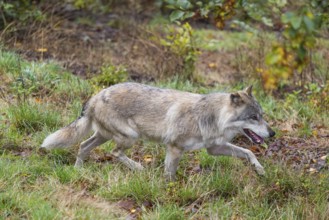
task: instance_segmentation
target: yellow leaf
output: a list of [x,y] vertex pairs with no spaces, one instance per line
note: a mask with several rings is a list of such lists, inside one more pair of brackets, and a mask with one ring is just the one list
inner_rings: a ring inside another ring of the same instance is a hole
[[152,162],[153,158],[152,159],[152,155],[145,155],[144,157],[144,161],[148,163]]
[[208,67],[213,68],[217,67],[216,63],[215,63],[212,62],[208,64]]
[[40,52],[47,52],[47,48],[39,48],[35,51]]
[[312,19],[314,18],[314,16],[312,12],[308,11],[306,14],[306,16]]
[[217,21],[219,22],[215,22],[217,23],[215,24],[217,28],[222,29],[224,27],[224,23],[221,21]]

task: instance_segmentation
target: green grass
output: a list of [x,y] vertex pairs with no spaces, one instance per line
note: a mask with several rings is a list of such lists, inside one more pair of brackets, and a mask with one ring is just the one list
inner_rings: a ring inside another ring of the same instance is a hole
[[45,96],[49,98],[54,97],[58,99],[58,104],[63,104],[75,101],[79,98],[85,99],[92,94],[92,87],[86,80],[82,80],[66,71],[57,64],[53,62],[43,63],[30,62],[23,60],[17,55],[13,53],[0,50],[0,71],[2,78],[7,84],[7,90],[16,96],[19,102],[25,101],[29,98],[39,98]]
[[[324,173],[314,176],[297,173],[284,167],[267,162],[263,163],[268,174],[263,178],[258,177],[252,171],[250,166],[246,166],[238,159],[230,158],[212,157],[213,161],[201,163],[210,167],[201,173],[178,178],[178,182],[166,184],[162,176],[162,167],[149,168],[140,173],[133,172],[120,165],[109,165],[103,164],[97,165],[93,162],[87,163],[83,169],[75,170],[72,163],[63,162],[63,158],[72,156],[66,155],[58,156],[59,152],[48,155],[35,154],[27,158],[8,154],[2,154],[0,162],[1,169],[0,174],[0,212],[2,216],[13,218],[29,218],[33,219],[46,218],[62,218],[68,215],[67,210],[63,209],[56,211],[65,201],[59,199],[62,190],[66,187],[75,192],[86,191],[90,196],[82,198],[79,204],[69,200],[67,205],[73,216],[85,218],[96,216],[105,220],[106,216],[100,214],[97,208],[90,206],[86,212],[82,212],[82,204],[85,198],[87,203],[96,200],[102,200],[112,203],[129,198],[135,200],[137,204],[141,206],[147,201],[152,203],[154,207],[143,211],[143,219],[151,219],[155,217],[162,219],[182,219],[196,215],[202,218],[230,218],[237,216],[249,219],[276,219],[280,218],[297,219],[324,219],[328,213],[327,200],[327,194],[329,187],[327,180],[329,175]],[[189,210],[194,203],[200,208],[196,214]],[[185,169],[183,164],[180,169]]]
[[[154,168],[153,170],[148,170],[141,172],[136,172],[126,171],[131,173],[125,177],[116,175],[116,171],[109,172],[109,177],[111,180],[112,176],[120,179],[117,181],[112,183],[106,193],[101,195],[111,199],[117,200],[124,198],[132,198],[140,204],[146,201],[156,202],[161,195],[161,188],[164,188],[164,183],[161,179],[161,175],[159,175],[159,172],[154,172]],[[155,178],[159,181],[154,182]]]
[[[141,154],[141,161],[144,155],[149,155],[154,161],[149,164],[144,164],[146,168],[143,172],[134,172],[113,160],[99,163],[94,159],[88,160],[82,169],[77,170],[73,168],[77,147],[46,152],[38,148],[46,135],[73,120],[80,114],[82,103],[92,92],[92,86],[86,81],[78,78],[65,71],[55,63],[27,62],[11,52],[0,51],[0,77],[4,82],[3,87],[8,94],[0,100],[0,167],[0,215],[2,219],[124,219],[129,213],[115,206],[118,201],[131,199],[136,203],[134,208],[140,208],[140,219],[301,219],[326,219],[329,214],[328,202],[329,184],[329,173],[325,170],[312,175],[293,170],[288,165],[260,157],[267,173],[265,177],[258,177],[247,162],[235,158],[210,156],[203,150],[186,155],[182,159],[178,172],[178,181],[166,183],[163,177],[163,166],[165,150],[163,145],[141,140],[137,146],[128,152],[129,156]],[[328,120],[328,114],[312,108],[307,99],[303,101],[298,95],[288,95],[285,99],[279,100],[261,92],[260,84],[254,83],[255,87],[255,95],[259,100],[265,111],[269,120],[283,122],[293,119],[302,125],[296,132],[303,135],[312,133],[310,123]],[[228,92],[245,87],[249,82],[238,83],[232,87],[227,85],[216,85],[211,88],[175,79],[153,84],[157,86],[201,93],[224,91]],[[95,154],[101,155],[113,148],[114,143],[108,143],[98,148]],[[195,173],[190,172],[197,162],[201,167],[201,172]],[[152,207],[143,207],[146,202],[151,203]],[[296,135],[292,131],[287,135]],[[23,87],[22,78],[26,83]]]
[[184,210],[178,206],[174,204],[170,204],[164,205],[157,204],[156,209],[152,212],[146,213],[144,217],[143,215],[143,219],[148,220],[156,219],[163,220],[182,220],[186,219],[187,216],[184,214]]
[[23,104],[9,106],[6,110],[7,110],[7,114],[8,118],[11,122],[11,126],[19,132],[28,133],[34,133],[41,130],[45,127],[52,129],[59,127],[60,119],[60,114],[51,110],[51,107],[48,107],[45,105],[33,103],[21,103]]

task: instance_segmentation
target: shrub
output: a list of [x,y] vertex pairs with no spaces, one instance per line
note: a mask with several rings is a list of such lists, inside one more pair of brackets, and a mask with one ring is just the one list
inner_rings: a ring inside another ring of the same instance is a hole
[[185,80],[193,80],[193,77],[195,69],[195,64],[197,57],[199,53],[195,41],[194,32],[192,28],[188,23],[183,24],[177,27],[169,26],[167,29],[167,33],[165,37],[160,39],[160,44],[166,48],[177,57],[178,60],[181,60],[181,67],[179,68],[177,73],[180,79]]
[[121,66],[107,65],[101,67],[101,73],[98,75],[92,78],[91,82],[95,85],[98,86],[102,87],[106,87],[119,83],[124,82],[128,80],[128,74],[127,70],[123,67]]
[[22,0],[18,1],[6,1],[8,2],[1,1],[0,4],[0,8],[2,15],[2,20],[0,20],[0,26],[1,28],[5,28],[10,22],[15,21],[22,24],[22,25],[27,24],[32,20],[41,20],[45,17],[44,16],[40,10],[36,7],[35,2],[36,1],[28,0]]

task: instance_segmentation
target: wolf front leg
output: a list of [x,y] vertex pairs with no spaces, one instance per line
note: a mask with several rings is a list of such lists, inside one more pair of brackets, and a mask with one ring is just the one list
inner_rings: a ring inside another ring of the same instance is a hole
[[133,160],[127,157],[125,153],[124,152],[125,148],[121,146],[117,145],[117,147],[111,151],[112,155],[114,156],[125,165],[132,170],[135,170],[140,171],[144,169],[144,168],[140,163],[136,162]]
[[208,148],[207,149],[208,154],[213,155],[224,155],[231,156],[248,159],[249,162],[253,165],[254,165],[256,172],[260,175],[264,175],[265,173],[264,169],[257,159],[256,157],[250,150],[239,147],[234,145],[230,143],[226,143],[222,145],[219,145]]
[[183,150],[176,147],[175,146],[167,145],[167,148],[165,162],[165,176],[168,182],[169,181],[174,181],[177,169],[180,159],[183,154]]

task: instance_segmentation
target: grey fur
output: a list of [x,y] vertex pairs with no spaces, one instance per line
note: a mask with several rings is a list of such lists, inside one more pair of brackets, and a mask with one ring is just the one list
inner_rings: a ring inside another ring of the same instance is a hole
[[[75,166],[80,167],[86,157],[92,149],[111,139],[115,141],[117,146],[111,153],[131,169],[143,169],[142,165],[130,159],[123,152],[132,146],[138,138],[142,138],[164,143],[168,145],[165,163],[165,173],[169,179],[174,179],[180,157],[185,151],[206,148],[210,155],[229,155],[248,159],[255,167],[258,174],[264,174],[264,170],[252,152],[229,143],[237,134],[245,134],[249,139],[253,139],[245,133],[243,129],[249,129],[262,138],[273,136],[273,132],[262,118],[263,111],[251,92],[251,87],[233,94],[225,93],[214,93],[203,95],[167,89],[162,89],[135,83],[124,83],[115,85],[103,90],[91,98],[85,106],[80,117],[74,122],[50,135],[44,140],[42,147],[47,148],[67,147],[76,143],[85,137],[92,130],[96,133],[81,144]],[[258,120],[249,119],[256,113]]]

